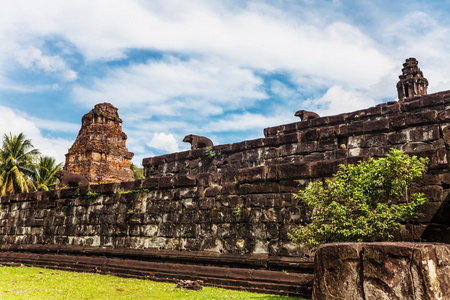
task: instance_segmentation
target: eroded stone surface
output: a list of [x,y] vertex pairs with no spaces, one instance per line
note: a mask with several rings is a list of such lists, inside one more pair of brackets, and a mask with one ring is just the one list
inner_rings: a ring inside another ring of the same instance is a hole
[[341,299],[363,299],[363,292],[359,287],[361,284],[361,272],[360,274],[361,265],[360,254],[362,245],[353,243],[341,243],[332,247],[327,245],[321,247],[321,250],[316,252],[315,265],[315,277],[313,295],[313,299],[336,299],[335,296],[337,296]]
[[108,103],[96,104],[93,110],[83,116],[82,121],[82,126],[76,140],[66,155],[65,170],[74,173],[80,174],[87,178],[89,182],[94,184],[101,183],[107,183],[127,181],[133,180],[133,173],[130,168],[130,161],[134,154],[128,151],[126,147],[126,142],[127,136],[122,130],[122,121],[119,117],[117,108]]
[[340,243],[323,245],[318,248],[315,259],[315,280],[313,292],[313,299],[384,299],[388,300],[395,299],[450,299],[450,245],[426,243],[381,243]]

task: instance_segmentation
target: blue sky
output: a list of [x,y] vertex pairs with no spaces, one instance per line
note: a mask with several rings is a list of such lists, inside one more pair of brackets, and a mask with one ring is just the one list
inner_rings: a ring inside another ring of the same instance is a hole
[[0,18],[0,134],[24,132],[43,153],[63,162],[65,154],[75,139],[81,124],[81,117],[98,103],[109,102],[118,108],[124,131],[128,136],[127,148],[135,154],[134,162],[140,165],[142,158],[189,149],[190,145],[182,142],[184,136],[190,133],[210,137],[216,145],[263,137],[263,128],[298,121],[294,114],[299,109],[316,111],[322,116],[352,111],[397,99],[395,86],[406,58],[415,57],[429,82],[429,93],[450,89],[450,5],[445,1],[346,1],[280,0],[276,1],[148,0],[83,0],[71,1],[49,0],[21,0],[3,2]]

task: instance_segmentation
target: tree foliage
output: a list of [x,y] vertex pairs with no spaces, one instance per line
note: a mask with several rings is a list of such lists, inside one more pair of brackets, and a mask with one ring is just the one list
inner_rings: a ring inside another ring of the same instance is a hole
[[143,179],[146,177],[143,174],[143,168],[138,167],[133,163],[131,163],[130,168],[133,172],[133,178],[136,179]]
[[35,163],[36,159],[40,152],[33,147],[31,140],[27,139],[23,133],[21,133],[17,136],[10,133],[9,136],[5,134],[4,135],[0,152],[0,195],[6,195],[16,193],[28,192],[36,189],[31,179],[34,171]]
[[392,240],[401,223],[413,219],[418,216],[418,208],[427,201],[422,193],[410,193],[409,188],[413,181],[423,176],[427,169],[428,158],[411,157],[399,150],[391,149],[390,154],[383,158],[376,159],[372,158],[368,161],[360,162],[356,165],[349,164],[348,166],[340,165],[341,170],[333,175],[333,179],[325,181],[326,189],[322,182],[310,183],[308,187],[294,196],[299,199],[305,204],[313,208],[311,214],[311,223],[305,226],[300,226],[287,235],[295,242],[305,243],[307,247],[314,250],[319,244],[337,242],[354,242],[388,240]]
[[0,196],[18,193],[24,193],[37,190],[44,191],[55,188],[57,180],[53,175],[56,171],[61,169],[62,163],[56,165],[55,159],[47,156],[40,156],[40,151],[34,148],[31,140],[26,138],[23,132],[16,136],[9,133],[9,135],[4,134],[0,150]]
[[40,156],[38,162],[34,170],[33,177],[33,182],[35,186],[38,191],[47,191],[51,189],[55,189],[57,184],[58,180],[54,175],[54,173],[62,168],[62,163],[57,164],[54,158],[47,156]]

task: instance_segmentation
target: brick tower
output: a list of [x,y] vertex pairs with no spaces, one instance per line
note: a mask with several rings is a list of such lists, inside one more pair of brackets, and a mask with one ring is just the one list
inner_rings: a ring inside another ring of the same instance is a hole
[[119,117],[117,108],[107,102],[95,105],[94,109],[82,117],[82,126],[74,143],[66,155],[66,160],[64,168],[67,171],[80,174],[87,178],[91,184],[107,183],[127,181],[133,180],[133,173],[130,168],[130,161],[134,154],[128,151],[126,147],[126,142],[127,136],[122,130],[122,121]]

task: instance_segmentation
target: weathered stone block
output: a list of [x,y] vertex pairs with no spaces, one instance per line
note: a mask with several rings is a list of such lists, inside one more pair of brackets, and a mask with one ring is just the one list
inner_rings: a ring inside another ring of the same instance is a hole
[[263,138],[259,138],[261,139],[249,140],[245,141],[246,145],[246,149],[253,149],[262,147],[264,144],[264,140]]
[[345,160],[334,160],[332,161],[322,161],[314,162],[310,164],[310,177],[314,178],[323,177],[329,177],[333,174],[337,172],[339,169],[339,164],[341,164],[345,163]]
[[282,144],[287,144],[298,143],[301,139],[301,134],[299,133],[289,133],[291,134],[287,134],[279,135],[277,138],[277,143],[281,145]]
[[300,137],[301,142],[307,142],[314,141],[318,140],[319,136],[318,130],[316,128],[312,128],[306,130],[301,133],[301,139]]
[[263,143],[265,147],[273,147],[278,145],[278,141],[276,136],[271,136],[273,137],[268,137],[264,139]]
[[313,294],[313,299],[431,299],[450,299],[450,262],[447,256],[450,254],[450,246],[442,244],[406,243],[337,243],[320,246],[316,252],[315,267],[315,276]]
[[338,147],[337,142],[337,138],[329,138],[323,139],[321,138],[317,143],[317,151],[323,152],[324,151],[332,151],[337,149]]
[[431,141],[436,140],[440,138],[440,130],[438,125],[434,123],[434,125],[423,126],[419,126],[414,128],[410,130],[409,131],[410,140],[413,141],[417,142],[424,141]]
[[264,166],[265,167],[251,168],[247,168],[239,170],[237,174],[237,181],[240,183],[244,183],[260,181],[265,181],[267,176],[268,170],[268,168]]
[[321,300],[334,299],[365,299],[362,287],[361,269],[362,265],[360,257],[361,245],[349,243],[338,243],[340,244],[324,245],[320,246],[316,252],[315,259],[314,274],[315,274],[313,294],[313,299]]
[[177,187],[183,187],[196,186],[197,184],[196,176],[194,175],[176,175],[174,179],[174,185]]
[[172,176],[168,176],[164,177],[159,177],[158,180],[158,187],[161,189],[166,189],[173,188],[174,184],[174,177]]
[[389,129],[389,123],[388,119],[384,119],[383,117],[383,119],[371,121],[364,122],[362,123],[363,131],[364,133],[375,132],[381,132],[388,131]]
[[277,180],[294,179],[302,179],[310,177],[311,175],[312,170],[313,166],[309,163],[298,163],[294,164],[287,164],[279,165],[277,168]]
[[437,120],[438,111],[426,111],[414,114],[410,114],[406,116],[406,125],[409,126],[414,126],[426,124],[435,123]]

